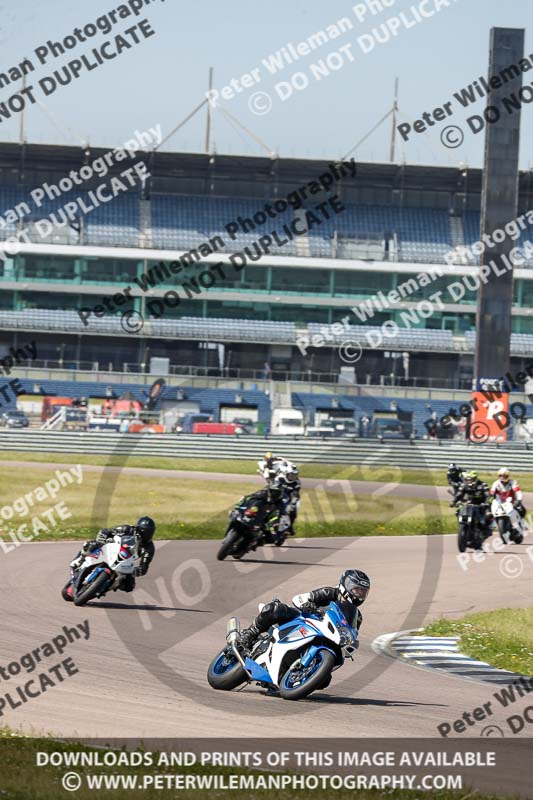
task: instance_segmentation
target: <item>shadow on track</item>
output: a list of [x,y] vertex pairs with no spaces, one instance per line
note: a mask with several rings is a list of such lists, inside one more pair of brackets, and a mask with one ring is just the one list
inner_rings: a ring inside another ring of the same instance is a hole
[[196,613],[213,613],[212,610],[195,609],[191,608],[171,607],[160,606],[155,604],[132,604],[116,602],[99,602],[93,601],[86,604],[86,607],[105,609],[123,609],[135,611],[145,610],[150,611],[168,612],[173,611]]
[[328,550],[333,551],[339,548],[320,546],[296,545],[288,544],[284,544],[283,547],[285,549],[298,549],[298,550],[302,549],[307,550],[307,549],[314,550]]
[[273,566],[285,565],[304,566],[311,566],[315,567],[317,566],[316,562],[308,562],[290,561],[278,560],[266,561],[262,559],[255,559],[243,557],[242,559],[238,559],[239,563],[252,564],[263,564],[266,566],[270,565]]
[[384,700],[353,697],[346,697],[330,695],[313,695],[305,700],[306,703],[330,704],[371,706],[390,707],[415,707],[424,706],[445,708],[447,704],[431,703],[423,703],[415,701],[404,701]]

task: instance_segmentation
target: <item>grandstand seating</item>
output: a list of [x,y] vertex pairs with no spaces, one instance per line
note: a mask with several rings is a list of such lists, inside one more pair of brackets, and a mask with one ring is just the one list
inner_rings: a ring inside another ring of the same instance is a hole
[[[323,334],[326,327],[328,340],[340,344],[346,340],[359,341],[363,347],[368,342],[367,334],[381,332],[376,326],[349,326],[339,334],[334,333],[332,328],[311,322],[304,328],[297,329],[295,322],[245,319],[185,317],[177,319],[149,319],[145,325],[145,331],[156,337],[174,337],[182,339],[261,342],[296,343],[298,333],[304,333],[310,337],[316,334]],[[26,309],[19,311],[2,311],[2,325],[3,329],[84,332],[89,331],[75,311],[39,309]],[[420,328],[401,328],[391,341],[395,347],[409,350],[474,352],[476,335],[473,331],[466,332],[463,339],[457,339],[450,330],[435,330]],[[107,315],[103,317],[90,317],[90,333],[124,334],[120,316]],[[515,356],[530,356],[533,351],[533,334],[523,334],[513,333],[511,339],[511,353]]]
[[[232,236],[225,230],[226,226],[241,219],[246,220],[250,219],[262,208],[259,201],[240,200],[217,198],[162,196],[154,195],[152,199],[152,243],[155,248],[193,248],[212,237],[220,236],[225,243],[225,247],[219,249],[227,252],[238,251],[257,240],[259,236],[269,232],[275,224],[278,230],[292,219],[292,208],[276,216],[275,222],[268,220],[264,225],[258,226],[249,225],[250,230],[244,232],[240,230]],[[296,255],[296,245],[294,240],[276,249],[279,255]]]
[[[171,337],[195,339],[211,339],[292,343],[296,342],[296,327],[294,322],[232,319],[234,318],[215,318],[183,317],[175,320],[151,319],[147,323],[153,336]],[[19,311],[2,311],[2,327],[10,329],[82,332],[119,334],[124,332],[121,316],[90,317],[90,329],[83,323],[77,312],[73,311],[38,309],[26,309]]]
[[[533,334],[527,334],[511,333],[511,355],[531,357],[533,350]],[[475,331],[469,331],[465,333],[465,339],[468,350],[475,350],[477,336]]]
[[[58,213],[68,202],[75,202],[79,197],[83,200],[86,208],[92,209],[84,218],[85,224],[82,228],[80,242],[95,245],[126,246],[138,246],[140,233],[140,210],[138,194],[131,192],[117,195],[111,202],[94,207],[87,191],[72,191],[61,194],[58,198],[50,199],[46,196],[37,209],[35,203],[29,204],[32,209],[31,220],[36,221]],[[0,186],[0,207],[2,213],[22,202],[27,202],[29,187]],[[0,229],[0,240],[4,240],[15,234],[17,227],[13,222]],[[55,224],[60,225],[64,218],[59,215]]]
[[[393,338],[394,348],[420,349],[442,351],[446,350],[451,351],[456,349],[455,342],[452,332],[447,330],[430,330],[422,328],[415,328],[411,329],[401,329]],[[360,342],[363,346],[368,341],[366,334],[373,333],[381,333],[379,328],[368,326],[350,326],[340,334],[330,334],[339,345],[344,341],[348,340]],[[308,323],[309,334],[319,334],[324,326],[314,323]]]
[[[248,232],[239,231],[233,240],[225,230],[225,226],[239,218],[252,218],[261,208],[265,200],[238,199],[217,197],[191,197],[155,194],[151,200],[151,231],[141,230],[140,195],[132,190],[114,198],[113,202],[100,205],[85,216],[81,239],[84,244],[122,246],[149,246],[165,249],[192,249],[214,236],[221,236],[226,246],[218,249],[226,252],[240,250],[274,228],[281,232],[282,225],[289,222],[296,213],[292,208]],[[326,220],[311,230],[307,237],[302,237],[308,244],[308,254],[314,257],[364,258],[378,260],[385,258],[385,242],[389,240],[387,259],[419,263],[442,263],[446,254],[456,246],[470,245],[479,239],[479,212],[465,211],[457,229],[446,210],[417,207],[401,207],[345,204],[345,211]],[[34,221],[57,211],[67,203],[81,197],[89,207],[91,202],[86,191],[70,191],[53,200],[45,198],[37,213],[31,214]],[[27,199],[30,187],[0,186],[0,207],[4,212]],[[278,255],[299,255],[298,240],[293,240],[274,250]],[[6,223],[0,230],[0,241],[16,234],[15,223]],[[521,233],[519,245],[533,237],[533,225]],[[468,264],[477,264],[477,257],[469,255],[458,260]]]

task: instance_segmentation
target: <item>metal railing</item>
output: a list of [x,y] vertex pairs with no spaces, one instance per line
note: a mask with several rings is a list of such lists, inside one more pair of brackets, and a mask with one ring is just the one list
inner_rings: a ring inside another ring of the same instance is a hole
[[[250,381],[259,383],[272,380],[280,382],[289,381],[306,384],[325,384],[350,387],[358,386],[364,388],[380,387],[436,389],[468,391],[472,388],[472,379],[446,378],[423,376],[404,377],[390,374],[368,373],[357,375],[354,383],[339,382],[339,372],[320,372],[312,370],[271,370],[267,373],[262,369],[181,365],[170,365],[168,373],[151,374],[148,364],[131,362],[115,364],[111,361],[80,361],[68,359],[36,359],[26,372],[41,370],[61,370],[66,372],[65,379],[69,379],[69,373],[84,372],[91,372],[95,374],[94,380],[99,380],[103,373],[109,373],[109,380],[113,380],[112,374],[125,373],[133,379],[141,377],[144,384],[146,377],[183,377],[227,380]],[[36,374],[32,376],[38,378]]]
[[443,469],[452,461],[474,465],[477,470],[494,471],[500,467],[503,457],[507,466],[514,471],[531,471],[533,464],[533,446],[522,443],[488,444],[477,444],[458,442],[407,441],[366,439],[343,440],[339,439],[323,440],[284,436],[218,436],[179,434],[124,434],[92,431],[84,432],[64,432],[29,429],[22,431],[0,429],[0,451],[36,452],[62,454],[69,460],[68,456],[75,454],[92,455],[191,458],[228,459],[254,461],[264,449],[282,449],[285,456],[299,463],[338,464],[358,465],[375,460],[377,455],[383,453],[389,466],[409,468],[433,467]]

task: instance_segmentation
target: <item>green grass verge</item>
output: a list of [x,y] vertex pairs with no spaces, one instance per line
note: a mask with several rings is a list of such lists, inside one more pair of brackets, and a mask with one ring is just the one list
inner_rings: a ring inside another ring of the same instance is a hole
[[[197,458],[146,457],[133,456],[128,458],[90,455],[18,452],[19,451],[2,451],[0,455],[0,460],[60,463],[76,463],[106,466],[126,466],[158,469],[185,470],[196,472],[214,472],[256,475],[256,464],[254,460],[240,460]],[[447,486],[444,469],[409,469],[391,466],[347,465],[304,463],[299,466],[302,477],[325,479],[331,478],[390,483]],[[533,491],[533,472],[519,472],[517,476],[523,491]],[[483,480],[492,482],[495,476],[490,473],[479,472]],[[258,452],[257,459],[263,454]]]
[[[0,729],[0,752],[2,759],[2,769],[0,775],[0,797],[4,800],[57,800],[74,796],[79,800],[130,800],[141,796],[146,800],[174,800],[178,797],[184,800],[249,800],[253,798],[268,800],[273,797],[283,800],[320,800],[324,796],[321,790],[287,790],[274,793],[263,790],[254,790],[252,795],[247,791],[230,790],[226,791],[185,790],[181,791],[149,788],[133,793],[131,789],[89,790],[83,778],[87,774],[119,774],[132,776],[145,774],[176,775],[184,774],[203,775],[260,774],[256,771],[193,766],[187,768],[158,766],[138,768],[122,767],[101,768],[36,766],[36,752],[57,753],[79,751],[87,752],[91,748],[75,743],[64,743],[44,738],[33,739],[21,737],[7,729]],[[334,797],[342,800],[420,800],[420,791],[389,790],[383,791],[355,790],[335,790]],[[60,783],[63,773],[75,771],[82,777],[82,786],[74,793],[65,791]],[[459,800],[464,797],[466,789],[459,791],[431,791],[431,800]],[[492,796],[482,795],[475,792],[476,800],[498,800]]]
[[533,607],[524,609],[500,609],[493,611],[471,614],[457,620],[449,619],[440,619],[426,627],[421,635],[447,636],[456,635],[460,637],[459,644],[461,652],[486,662],[496,667],[533,676]]
[[[36,464],[31,467],[0,466],[0,535],[7,541],[24,525],[22,532],[25,536],[38,532],[38,539],[60,540],[65,538],[84,539],[92,536],[99,528],[133,521],[141,515],[149,513],[157,520],[159,538],[182,539],[191,538],[206,539],[221,538],[227,526],[228,512],[241,497],[256,490],[258,486],[244,477],[237,482],[177,478],[153,474],[140,476],[125,472],[107,474],[97,471],[84,471],[81,485],[75,482],[61,488],[56,497],[51,498],[49,492],[39,496],[36,491],[54,477],[54,473]],[[368,494],[348,495],[319,487],[304,490],[297,526],[298,535],[304,537],[327,536],[398,535],[454,532],[455,518],[446,503],[391,495],[376,498]],[[62,521],[58,512],[54,512],[51,519],[44,516],[59,502],[70,516]]]
[[[125,458],[120,456],[111,457],[103,455],[87,455],[63,453],[33,453],[22,451],[1,451],[0,460],[90,464],[102,466],[125,466],[158,469],[185,470],[195,472],[212,472],[255,475],[257,468],[256,460],[241,460],[202,458],[182,458],[133,456]],[[411,470],[390,466],[366,466],[308,463],[299,465],[302,477],[313,478],[331,478],[372,481],[388,483],[410,483],[428,485],[446,485],[446,479],[442,470]],[[256,453],[258,460],[268,448],[266,444],[264,451]]]

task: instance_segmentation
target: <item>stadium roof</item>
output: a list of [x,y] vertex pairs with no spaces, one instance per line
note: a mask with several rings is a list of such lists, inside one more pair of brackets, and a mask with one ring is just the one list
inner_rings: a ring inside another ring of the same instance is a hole
[[[135,158],[146,161],[153,177],[151,191],[201,195],[266,196],[267,192],[260,186],[279,184],[282,192],[296,187],[328,169],[332,159],[284,158],[176,152],[140,151]],[[358,168],[356,177],[343,179],[344,188],[375,190],[364,202],[390,203],[395,201],[390,191],[415,193],[415,204],[426,205],[429,200],[416,202],[416,192],[430,192],[441,196],[440,207],[445,206],[444,195],[465,194],[478,208],[481,192],[482,170],[462,164],[448,167],[410,164],[357,162]],[[56,179],[108,152],[113,148],[43,144],[0,142],[0,180],[5,184],[37,184],[45,180]],[[520,172],[520,190],[523,206],[528,205],[533,194],[533,172],[528,170]],[[111,169],[111,174],[120,172],[123,167],[120,162]]]
[[[306,180],[327,169],[332,159],[279,158],[157,151],[139,153],[137,158],[143,158],[150,163],[153,174],[161,180],[183,177],[205,179],[211,177],[232,178],[236,180],[268,182],[276,178],[284,183]],[[17,174],[67,172],[104,154],[111,148],[72,146],[6,142],[0,144],[0,173],[5,181],[8,173],[12,176],[10,182],[15,182]],[[386,163],[358,163],[357,182],[374,187],[448,191],[454,192],[461,188],[465,167],[447,167]],[[469,191],[479,192],[481,187],[481,169],[467,169]]]

